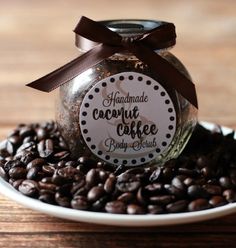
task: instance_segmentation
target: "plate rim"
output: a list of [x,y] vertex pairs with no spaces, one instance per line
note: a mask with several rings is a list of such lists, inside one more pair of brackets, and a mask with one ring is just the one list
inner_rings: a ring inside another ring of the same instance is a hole
[[[77,210],[49,204],[40,201],[29,197],[25,196],[12,187],[9,183],[0,178],[0,193],[9,199],[23,206],[36,211],[56,217],[76,221],[98,224],[118,226],[140,227],[149,226],[160,226],[171,225],[184,224],[202,221],[220,217],[231,214],[236,212],[236,203],[229,203],[223,206],[218,207],[210,209],[193,212],[176,213],[155,215],[150,214],[136,215],[119,214],[115,214],[96,212],[81,210]],[[201,121],[199,123],[208,129],[211,129],[217,124],[209,122]],[[233,129],[224,126],[220,126],[224,134],[231,133]]]

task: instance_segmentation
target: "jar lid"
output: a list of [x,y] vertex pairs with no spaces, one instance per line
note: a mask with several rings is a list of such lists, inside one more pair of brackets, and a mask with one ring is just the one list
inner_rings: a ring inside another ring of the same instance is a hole
[[[126,37],[131,37],[135,36],[140,35],[148,31],[158,27],[166,23],[166,22],[162,21],[133,19],[117,19],[113,20],[109,20],[99,21],[99,22],[107,27],[111,30],[120,34],[121,36]],[[76,34],[75,41],[76,46],[81,50],[83,51],[87,51],[91,49],[95,46],[99,44],[97,43],[82,37],[81,36]]]

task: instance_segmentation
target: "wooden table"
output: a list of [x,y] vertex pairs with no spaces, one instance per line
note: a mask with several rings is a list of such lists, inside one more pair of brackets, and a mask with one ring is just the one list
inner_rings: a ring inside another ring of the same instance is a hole
[[[200,106],[199,119],[209,121],[236,128],[236,69],[236,17],[235,13],[236,1],[226,0],[222,1],[200,0],[196,1],[180,0],[162,1],[148,0],[144,1],[138,0],[134,1],[120,0],[116,2],[106,0],[95,1],[71,0],[67,1],[59,0],[55,1],[0,0],[0,136],[1,140],[17,124],[23,122],[35,122],[54,118],[54,97],[56,93],[46,94],[24,87],[25,83],[29,82],[43,75],[73,58],[78,54],[74,46],[74,36],[72,32],[81,14],[95,19],[122,18],[138,18],[161,19],[176,23],[178,36],[177,45],[173,51],[187,66],[197,86]],[[103,226],[73,222],[47,216],[24,208],[0,195],[0,247],[166,247],[221,247],[225,246],[236,247],[236,214],[219,219],[195,224],[176,226],[145,228],[127,228]]]

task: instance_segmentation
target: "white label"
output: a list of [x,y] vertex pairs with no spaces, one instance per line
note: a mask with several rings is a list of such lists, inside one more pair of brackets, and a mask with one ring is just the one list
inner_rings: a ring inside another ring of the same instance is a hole
[[132,166],[146,163],[152,160],[163,152],[170,144],[175,133],[176,125],[176,112],[172,101],[167,92],[157,81],[146,75],[134,72],[123,72],[106,78],[98,82],[88,91],[83,100],[80,111],[80,125],[83,138],[87,145],[95,155],[108,162],[117,165],[123,164]]

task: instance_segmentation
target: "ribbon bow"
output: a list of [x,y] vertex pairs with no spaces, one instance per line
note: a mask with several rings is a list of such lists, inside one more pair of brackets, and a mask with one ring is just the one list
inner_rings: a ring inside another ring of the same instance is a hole
[[76,34],[99,44],[87,52],[61,67],[39,79],[26,85],[28,86],[42,91],[49,92],[74,78],[89,68],[95,65],[116,53],[127,51],[131,53],[147,65],[153,73],[155,78],[166,87],[174,89],[189,101],[193,105],[198,108],[197,98],[196,94],[195,85],[172,65],[153,50],[155,50],[169,47],[174,45],[176,37],[174,24],[170,23],[165,23],[143,34],[136,37],[123,37],[117,33],[112,31],[105,26],[88,18],[83,16],[80,20],[74,31]]

